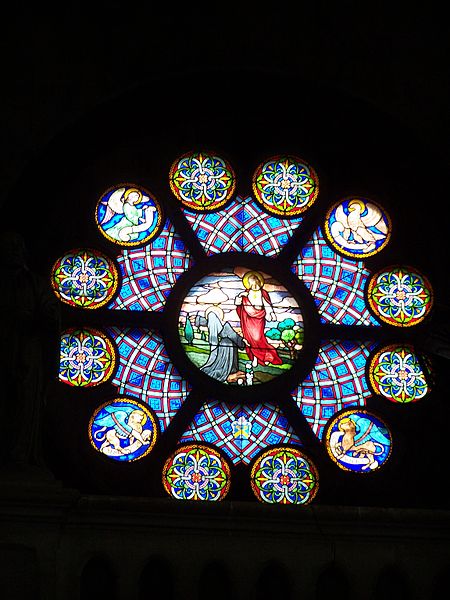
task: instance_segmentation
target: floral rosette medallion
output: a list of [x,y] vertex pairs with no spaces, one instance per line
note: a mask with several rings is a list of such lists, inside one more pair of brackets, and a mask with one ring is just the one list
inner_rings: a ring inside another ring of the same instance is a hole
[[329,422],[326,428],[324,437],[327,451],[330,457],[341,469],[358,473],[368,473],[376,470],[386,463],[391,453],[392,447],[392,436],[386,424],[377,416],[365,410],[359,409],[346,409],[333,417]]
[[258,202],[269,212],[286,217],[293,217],[303,212],[315,202],[319,192],[319,185],[318,178],[314,170],[303,159],[293,156],[277,156],[269,159],[258,166],[253,177],[253,191]]
[[59,380],[71,386],[87,387],[94,386],[107,381],[111,376],[115,367],[115,350],[112,341],[100,331],[95,329],[76,329],[72,328],[63,332],[61,336]]
[[89,435],[92,446],[100,453],[113,460],[124,462],[131,462],[142,458],[148,454],[155,445],[158,434],[158,428],[156,420],[152,412],[148,407],[128,398],[119,398],[101,405],[94,413],[89,422]]
[[235,174],[227,161],[211,153],[197,152],[184,155],[173,163],[169,175],[170,186],[177,199],[190,209],[209,211],[218,209],[230,199],[235,190]]
[[336,204],[328,211],[325,221],[325,233],[332,246],[344,255],[355,257],[368,257],[382,250],[389,242],[391,231],[391,221],[386,212],[377,204],[373,201],[358,197],[351,197]]
[[256,498],[262,502],[286,504],[309,504],[317,494],[319,478],[317,470],[313,462],[297,449],[292,447],[275,447],[260,454],[254,464],[251,473],[251,486]]
[[188,444],[180,447],[168,458],[163,469],[163,484],[167,493],[178,500],[192,500],[219,501],[224,499],[229,489],[231,472],[227,461],[215,449],[205,446]]
[[413,346],[395,344],[384,347],[373,356],[369,368],[370,383],[375,393],[381,395],[393,402],[402,403],[414,402],[420,400],[429,392],[429,388],[424,371],[418,357],[414,352]]
[[154,238],[157,233],[162,220],[162,210],[156,199],[148,190],[135,184],[123,183],[110,188],[103,193],[96,206],[95,216],[98,229],[107,239],[121,246],[140,246]]
[[63,302],[72,306],[88,309],[94,309],[102,307],[111,300],[117,288],[119,278],[117,269],[113,260],[96,250],[90,249],[81,249],[69,252],[56,261],[51,271],[51,281],[54,293]]
[[392,325],[406,327],[416,325],[425,319],[431,309],[433,301],[432,288],[426,277],[421,274],[414,268],[397,266],[390,269],[382,269],[371,278],[368,288],[368,298],[370,306],[376,315],[383,321]]

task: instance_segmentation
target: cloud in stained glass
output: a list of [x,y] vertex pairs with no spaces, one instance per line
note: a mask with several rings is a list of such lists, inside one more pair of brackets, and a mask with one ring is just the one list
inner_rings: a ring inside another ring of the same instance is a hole
[[237,196],[225,208],[209,213],[197,213],[183,208],[183,212],[208,256],[225,252],[244,252],[268,256],[274,256],[278,254],[290,239],[293,233],[301,223],[302,217],[298,216],[287,220],[268,214],[250,197]]
[[371,394],[365,376],[367,360],[375,344],[371,342],[333,341],[322,343],[313,369],[303,382],[293,393],[294,399],[316,436],[322,438],[324,427],[332,416],[341,409],[352,405],[365,406],[366,400]]
[[122,277],[122,283],[117,296],[108,308],[123,310],[156,311],[163,310],[166,300],[179,276],[193,265],[191,255],[181,237],[176,233],[172,224],[167,220],[158,237],[145,246],[140,248],[124,249],[117,259]]
[[364,266],[362,261],[344,257],[340,255],[327,244],[320,227],[314,233],[311,239],[304,247],[292,267],[293,272],[303,281],[311,293],[317,306],[322,322],[346,325],[355,325],[376,326],[380,324],[370,312],[365,299],[364,290],[370,273]]
[[108,332],[115,342],[118,350],[118,366],[112,382],[117,388],[119,393],[134,397],[149,405],[158,419],[161,431],[165,430],[184,402],[190,390],[188,382],[182,378],[168,356],[162,338],[155,333],[144,329],[109,327]]
[[234,405],[216,400],[209,400],[201,408],[190,425],[181,438],[181,442],[197,441],[210,443],[215,445],[229,456],[234,464],[244,463],[249,464],[259,451],[272,445],[283,444],[301,445],[301,441],[290,425],[278,407],[268,402],[264,402],[254,406]]
[[352,196],[337,203],[329,210],[325,219],[325,234],[331,245],[340,252],[346,255],[359,258],[369,257],[383,249],[389,241],[391,233],[391,220],[385,211],[374,201]]
[[98,229],[107,239],[121,246],[139,246],[145,244],[157,234],[158,228],[162,220],[162,210],[157,200],[148,190],[135,184],[123,183],[110,188],[103,193],[96,206],[95,215]]

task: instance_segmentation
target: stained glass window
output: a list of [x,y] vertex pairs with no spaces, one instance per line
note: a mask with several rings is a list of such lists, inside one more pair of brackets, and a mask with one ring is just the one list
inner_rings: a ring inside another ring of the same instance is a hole
[[196,213],[183,207],[183,212],[208,255],[218,254],[226,252],[245,252],[269,256],[277,255],[287,243],[302,220],[301,216],[291,218],[287,221],[268,213],[254,201],[251,196],[243,197],[238,196],[224,207],[209,213]]
[[139,246],[155,237],[162,219],[162,212],[158,203],[152,194],[143,188],[130,184],[118,184],[105,192],[99,200],[96,207],[95,216],[99,230],[109,241],[125,246]]
[[226,460],[215,449],[199,445],[187,445],[179,448],[169,457],[164,466],[163,473],[163,481],[166,492],[178,500],[198,500],[213,501],[222,500],[226,495],[230,486],[230,468]]
[[350,409],[339,413],[328,422],[325,438],[326,447],[330,457],[341,469],[359,473],[368,473],[381,467],[389,458],[392,448],[392,439],[390,431],[381,418],[365,410]]
[[56,261],[52,269],[51,278],[53,289],[60,300],[72,306],[93,309],[100,308],[110,301],[118,286],[118,271],[116,265],[112,259],[96,250],[88,249],[80,249],[78,250],[70,251]]
[[268,403],[251,406],[237,405],[211,400],[204,404],[182,436],[182,441],[194,441],[205,442],[214,444],[230,457],[234,464],[242,463],[247,464],[263,449],[275,444],[283,443],[297,445],[301,445],[301,442],[286,418],[277,406]]
[[121,461],[132,461],[140,459],[150,452],[156,441],[157,433],[157,426],[152,413],[148,408],[139,404],[135,401],[127,398],[118,398],[111,402],[108,402],[96,409],[89,423],[88,433],[92,445],[97,451],[114,460]]
[[251,476],[252,489],[256,497],[262,502],[288,504],[309,504],[314,498],[318,490],[318,475],[315,466],[297,448],[274,447],[260,455],[253,466]]
[[375,394],[379,394],[392,401],[401,403],[414,402],[421,399],[430,391],[429,374],[426,366],[422,366],[421,358],[410,344],[392,344],[381,348],[373,355],[369,369],[371,384]]
[[217,152],[195,150],[173,158],[158,181],[114,183],[92,203],[90,214],[96,233],[85,241],[90,246],[68,250],[55,259],[51,275],[52,286],[66,311],[61,339],[59,382],[79,403],[85,443],[83,452],[104,477],[128,477],[134,468],[151,482],[151,493],[178,500],[219,501],[229,498],[277,504],[305,505],[320,500],[322,487],[330,489],[330,479],[346,473],[356,479],[384,470],[396,452],[395,427],[389,419],[392,406],[405,413],[431,392],[429,359],[416,349],[410,332],[426,324],[434,304],[431,283],[419,269],[383,259],[398,226],[383,203],[357,194],[331,198],[322,189],[319,170],[299,156],[285,153],[254,162],[252,174],[241,180],[233,161]]
[[91,329],[78,330],[70,329],[63,332],[61,336],[60,370],[59,379],[69,385],[76,386],[93,386],[108,380],[114,371],[116,354],[112,341],[100,331]]

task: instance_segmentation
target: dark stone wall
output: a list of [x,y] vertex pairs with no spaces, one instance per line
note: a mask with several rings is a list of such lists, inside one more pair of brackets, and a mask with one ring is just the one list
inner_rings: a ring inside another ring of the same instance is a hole
[[[236,90],[236,103],[241,93],[250,94],[256,103],[262,94],[284,95],[289,109],[294,109],[296,96],[310,95],[318,83],[327,85],[332,93],[342,93],[369,103],[416,134],[419,153],[428,147],[448,162],[450,136],[448,59],[449,41],[446,18],[437,9],[425,10],[421,7],[381,6],[357,2],[297,2],[289,6],[254,7],[245,5],[235,6],[221,3],[178,8],[166,3],[147,3],[145,9],[119,0],[105,2],[65,2],[55,11],[42,6],[25,10],[19,3],[9,7],[1,35],[2,85],[0,120],[2,124],[0,178],[3,198],[28,163],[55,135],[80,119],[93,108],[160,74],[170,73],[178,80],[180,95],[195,93],[213,100],[233,84],[232,71],[237,68],[267,68],[275,71],[274,77],[246,89]],[[202,88],[201,76],[194,82],[184,75],[193,68],[222,68],[226,73],[212,90]]]

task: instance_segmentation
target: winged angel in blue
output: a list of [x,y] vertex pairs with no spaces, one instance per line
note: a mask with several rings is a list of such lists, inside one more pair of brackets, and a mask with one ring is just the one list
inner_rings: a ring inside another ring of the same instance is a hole
[[101,212],[100,225],[108,236],[119,242],[131,242],[138,239],[140,234],[148,235],[148,233],[154,229],[156,222],[155,214],[157,210],[150,198],[142,194],[142,192],[136,188],[130,188],[120,187],[111,194],[107,200],[100,203]]
[[93,425],[98,429],[93,435],[94,439],[99,445],[99,451],[109,456],[114,457],[129,455],[134,453],[144,446],[148,446],[151,440],[152,431],[144,428],[147,418],[146,414],[142,410],[132,409],[134,410],[119,409],[113,406],[105,406],[100,416],[95,419]]

